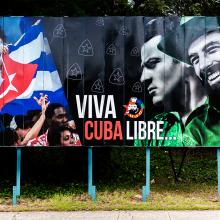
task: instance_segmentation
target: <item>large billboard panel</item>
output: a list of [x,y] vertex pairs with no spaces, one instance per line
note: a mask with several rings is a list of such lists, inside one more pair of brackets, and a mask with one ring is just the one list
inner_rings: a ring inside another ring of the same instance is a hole
[[114,17],[0,17],[1,37],[1,55],[0,106],[1,132],[0,136],[1,146],[111,146],[164,147],[193,147],[197,146],[212,147],[219,147],[220,119],[218,97],[220,89],[219,59],[220,55],[219,17],[128,17],[116,16]]

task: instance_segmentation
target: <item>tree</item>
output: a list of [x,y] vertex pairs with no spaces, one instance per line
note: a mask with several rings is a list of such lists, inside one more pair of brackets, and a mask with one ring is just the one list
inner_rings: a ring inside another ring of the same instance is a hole
[[220,7],[220,0],[104,0],[89,0],[91,1],[83,0],[15,0],[13,1],[6,1],[7,7],[1,7],[0,11],[2,15],[29,15],[60,16],[95,16],[118,15],[133,15],[156,16],[161,16],[176,15],[180,16],[189,15],[210,15],[214,16],[218,15]]

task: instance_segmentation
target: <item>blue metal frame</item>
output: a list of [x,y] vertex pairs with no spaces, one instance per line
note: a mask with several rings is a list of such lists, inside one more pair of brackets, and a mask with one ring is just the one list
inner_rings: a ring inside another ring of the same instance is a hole
[[88,191],[89,197],[90,195],[95,203],[96,199],[96,186],[95,186],[92,184],[93,180],[93,159],[92,152],[93,154],[92,149],[93,151],[92,147],[88,147]]
[[[96,185],[95,187],[92,183],[93,181],[93,156],[92,147],[88,147],[88,191],[89,197],[90,195],[95,203],[96,199]],[[17,204],[17,197],[20,196],[20,189],[21,169],[21,148],[17,148],[17,157],[16,176],[16,186],[13,186],[13,197],[12,202],[14,206]],[[150,193],[150,148],[148,147],[146,147],[146,185],[142,187],[142,201],[145,202]],[[218,180],[220,176],[219,172],[220,170],[220,159],[219,161],[220,155],[220,150],[218,147],[217,151],[218,165]],[[220,181],[218,181],[218,192],[220,195]]]
[[16,186],[13,186],[13,197],[12,201],[14,207],[15,206],[17,202],[17,196],[20,196],[20,187],[21,171],[21,148],[17,148],[17,158],[16,173]]
[[146,202],[147,199],[150,193],[150,148],[148,147],[146,147],[146,185],[142,187],[142,201],[145,202]]

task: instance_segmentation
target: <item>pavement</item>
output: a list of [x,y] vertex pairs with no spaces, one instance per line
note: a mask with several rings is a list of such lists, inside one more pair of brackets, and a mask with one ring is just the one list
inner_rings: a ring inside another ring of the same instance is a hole
[[220,210],[215,211],[86,211],[64,212],[0,212],[0,220],[220,220]]

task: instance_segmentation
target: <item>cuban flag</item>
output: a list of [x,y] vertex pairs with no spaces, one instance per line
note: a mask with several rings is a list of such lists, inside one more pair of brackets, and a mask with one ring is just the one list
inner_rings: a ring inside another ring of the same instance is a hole
[[25,114],[30,110],[39,109],[39,107],[33,98],[34,96],[39,97],[41,92],[42,93],[48,94],[50,103],[60,103],[68,109],[68,105],[60,79],[58,72],[53,59],[47,39],[43,33],[43,28],[39,19],[34,25],[30,26],[27,30],[14,45],[9,45],[9,55],[3,55],[3,59],[2,71],[0,79],[0,113],[8,113],[12,115]]

